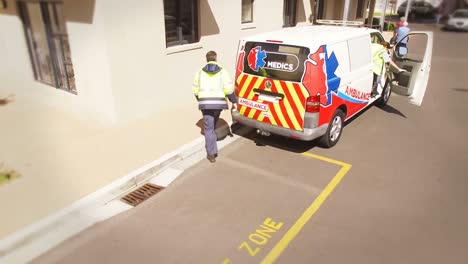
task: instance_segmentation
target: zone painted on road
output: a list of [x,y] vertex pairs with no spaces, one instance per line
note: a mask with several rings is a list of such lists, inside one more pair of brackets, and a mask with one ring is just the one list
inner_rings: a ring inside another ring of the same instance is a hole
[[[274,263],[302,229],[306,225],[328,197],[338,185],[346,174],[347,174],[353,165],[307,152],[302,154],[302,155],[336,165],[341,166],[341,168],[318,196],[302,214],[280,240],[273,248],[263,259],[260,263],[265,264]],[[256,244],[262,246],[266,244],[271,236],[260,236],[264,233],[260,232],[258,233],[253,233],[249,235],[249,239],[252,240]],[[238,250],[247,249],[253,258],[259,250],[259,248],[251,249],[245,240],[239,247]],[[267,227],[276,227],[274,231],[278,231],[281,227],[282,223],[278,224],[275,226],[273,221],[273,226],[269,225],[272,220],[268,217],[261,227],[265,228],[265,222]],[[231,263],[230,259],[226,258],[222,263],[227,264]]]

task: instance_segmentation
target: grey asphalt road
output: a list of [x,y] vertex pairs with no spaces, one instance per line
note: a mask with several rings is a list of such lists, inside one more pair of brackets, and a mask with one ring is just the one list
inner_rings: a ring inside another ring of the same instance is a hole
[[[394,95],[386,108],[372,107],[346,125],[341,141],[332,149],[318,148],[313,142],[305,144],[293,140],[272,137],[261,140],[264,146],[256,145],[249,135],[224,148],[216,164],[211,164],[204,160],[188,170],[165,190],[133,209],[94,226],[35,259],[32,263],[259,263],[275,255],[277,263],[465,263],[468,258],[468,193],[465,189],[468,185],[468,141],[464,137],[468,132],[468,33],[442,32],[433,27],[420,25],[418,30],[435,30],[435,40],[430,81],[422,107],[410,105],[404,97]],[[303,152],[330,158],[351,165],[350,171],[343,171],[344,165],[318,159]]]

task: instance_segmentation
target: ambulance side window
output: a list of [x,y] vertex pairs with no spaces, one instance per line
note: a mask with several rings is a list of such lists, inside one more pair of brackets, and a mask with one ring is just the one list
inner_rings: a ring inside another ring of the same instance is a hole
[[382,38],[381,34],[374,32],[375,33],[371,33],[371,42],[374,43],[383,43],[385,41],[383,37]]
[[367,66],[371,63],[371,59],[369,49],[370,51],[370,45],[368,37],[360,37],[354,39],[348,40],[348,45],[350,53],[350,65],[351,71],[354,71],[363,67]]

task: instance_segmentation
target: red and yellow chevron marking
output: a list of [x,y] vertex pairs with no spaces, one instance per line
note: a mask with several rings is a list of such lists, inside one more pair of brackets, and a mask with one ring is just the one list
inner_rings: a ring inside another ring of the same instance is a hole
[[236,80],[238,87],[238,96],[256,102],[266,104],[269,106],[269,110],[265,112],[242,105],[239,105],[239,113],[242,115],[258,121],[268,123],[276,126],[302,131],[304,122],[305,108],[306,99],[309,95],[309,94],[305,87],[300,83],[288,82],[276,80],[271,80],[272,84],[271,91],[278,93],[283,94],[284,98],[277,103],[275,103],[259,100],[257,95],[253,91],[254,88],[265,90],[265,83],[268,78],[250,75],[241,73]]

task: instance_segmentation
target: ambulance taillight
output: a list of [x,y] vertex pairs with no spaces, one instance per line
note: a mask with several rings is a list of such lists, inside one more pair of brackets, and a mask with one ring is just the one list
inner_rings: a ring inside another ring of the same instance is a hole
[[308,97],[306,101],[306,112],[311,113],[315,113],[319,112],[320,108],[320,94],[316,94],[318,95]]

